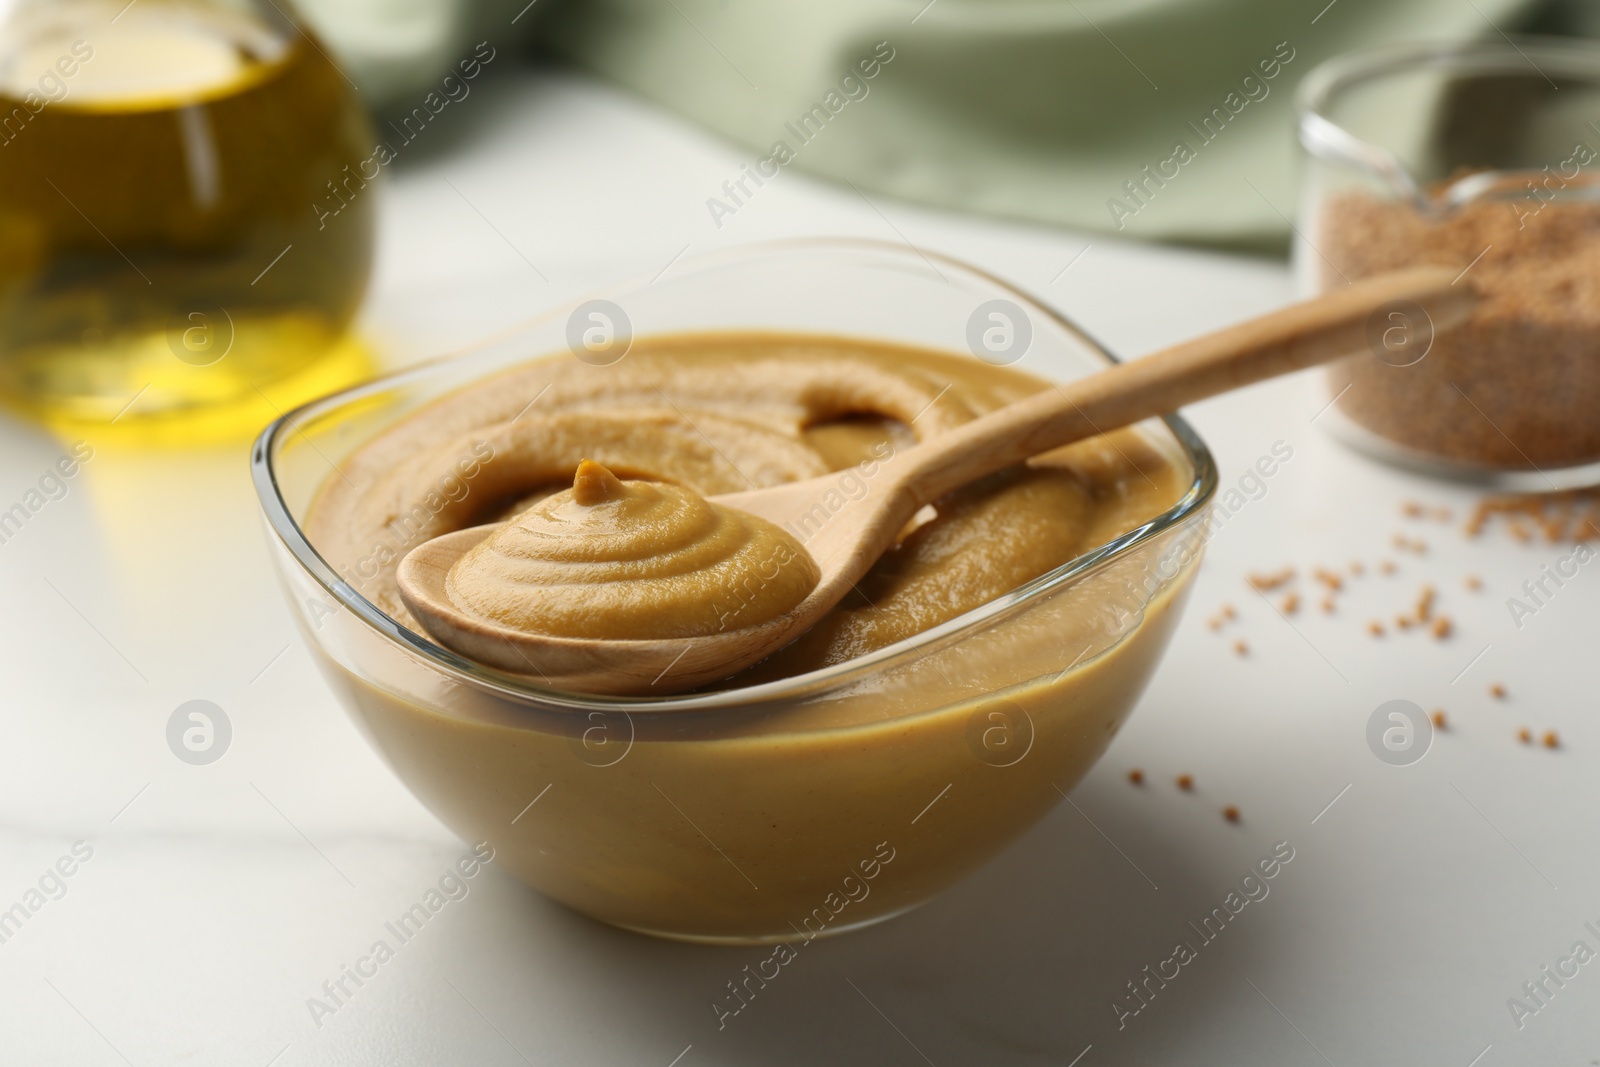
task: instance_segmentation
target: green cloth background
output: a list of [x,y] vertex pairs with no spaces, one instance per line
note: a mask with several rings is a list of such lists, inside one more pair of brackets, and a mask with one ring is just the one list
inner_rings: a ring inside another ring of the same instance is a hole
[[[742,144],[754,165],[780,137],[797,148],[784,126],[809,110],[883,40],[896,55],[868,85],[869,95],[844,107],[789,165],[875,192],[950,208],[1118,233],[1108,204],[1141,169],[1170,157],[1176,141],[1185,140],[1197,155],[1119,230],[1134,238],[1281,249],[1296,211],[1296,159],[1292,99],[1298,81],[1319,62],[1341,52],[1381,44],[1421,40],[1458,41],[1529,29],[1583,31],[1596,6],[1591,0],[1560,10],[1528,0],[1280,0],[934,0],[626,0],[550,1],[537,34],[554,50]],[[1249,103],[1203,148],[1191,127],[1223,102],[1284,41],[1294,54],[1261,100]]]

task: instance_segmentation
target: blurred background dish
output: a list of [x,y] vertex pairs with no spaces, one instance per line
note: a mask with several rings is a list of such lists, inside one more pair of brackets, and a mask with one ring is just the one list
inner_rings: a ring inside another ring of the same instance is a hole
[[1301,90],[1300,137],[1306,156],[1305,188],[1296,254],[1302,286],[1308,293],[1331,289],[1374,273],[1420,264],[1448,266],[1481,287],[1487,298],[1464,327],[1438,339],[1410,309],[1392,308],[1369,337],[1376,357],[1331,366],[1323,376],[1332,408],[1324,424],[1363,452],[1430,473],[1534,492],[1600,481],[1600,184],[1600,47],[1588,43],[1527,39],[1460,46],[1400,46],[1342,57],[1313,72]]
[[[259,390],[272,389],[280,406],[326,391],[368,370],[363,352],[345,333],[365,293],[374,237],[375,204],[357,167],[371,153],[372,131],[355,91],[318,43],[269,0],[239,3],[220,0],[48,0],[14,5],[0,30],[0,111],[5,115],[0,173],[0,397],[47,422],[125,426],[189,441],[244,434],[275,412]],[[317,209],[331,193],[343,207],[335,220]]]

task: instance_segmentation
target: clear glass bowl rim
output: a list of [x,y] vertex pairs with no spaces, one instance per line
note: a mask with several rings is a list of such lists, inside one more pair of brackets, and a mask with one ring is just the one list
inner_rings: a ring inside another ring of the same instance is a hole
[[[1149,542],[1202,512],[1218,485],[1218,473],[1210,451],[1192,427],[1175,413],[1163,417],[1194,473],[1187,489],[1172,507],[1138,527],[989,602],[943,624],[862,657],[805,674],[745,688],[654,698],[613,697],[583,694],[530,684],[522,677],[493,670],[458,655],[401,626],[343,581],[307,540],[278,489],[274,464],[279,441],[298,424],[372,395],[426,380],[443,366],[482,351],[544,323],[565,317],[583,301],[640,287],[653,280],[642,273],[591,292],[447,354],[303,404],[272,421],[260,432],[251,450],[251,475],[267,524],[301,569],[341,606],[392,643],[460,681],[516,701],[581,712],[625,712],[630,715],[711,711],[790,701],[846,686],[899,660],[908,659],[1063,588],[1086,573]],[[895,257],[924,268],[931,262],[1002,290],[1097,353],[1109,365],[1121,362],[1111,351],[1065,317],[1012,284],[966,262],[945,255],[874,240],[851,238],[803,238],[752,243],[681,260],[672,273],[680,279],[759,258],[809,252],[859,253]]]
[[1426,67],[1479,73],[1528,68],[1547,77],[1545,67],[1564,77],[1600,80],[1600,42],[1549,36],[1523,35],[1471,42],[1414,42],[1356,50],[1329,58],[1312,69],[1298,87],[1294,98],[1299,139],[1303,149],[1321,161],[1353,166],[1374,173],[1404,195],[1423,203],[1427,200],[1413,174],[1388,149],[1351,133],[1326,114],[1331,104],[1341,93],[1366,82]]

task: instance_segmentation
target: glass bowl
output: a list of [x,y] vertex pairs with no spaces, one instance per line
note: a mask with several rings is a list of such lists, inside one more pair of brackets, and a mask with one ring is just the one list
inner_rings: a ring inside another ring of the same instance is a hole
[[1458,45],[1407,45],[1347,54],[1310,72],[1297,95],[1304,180],[1295,254],[1300,290],[1308,296],[1368,275],[1423,263],[1459,270],[1458,284],[1478,284],[1483,301],[1466,324],[1436,338],[1418,308],[1390,307],[1368,327],[1372,356],[1332,364],[1321,376],[1331,408],[1323,421],[1343,442],[1378,458],[1429,474],[1515,491],[1563,489],[1600,483],[1600,244],[1600,126],[1600,48],[1594,44],[1529,38]]
[[[1047,307],[977,270],[946,258],[870,242],[806,241],[760,246],[683,262],[661,277],[621,285],[466,351],[314,402],[272,423],[257,440],[251,463],[275,562],[305,638],[351,714],[401,779],[447,825],[471,842],[489,841],[496,861],[531,886],[588,916],[645,933],[704,942],[795,941],[860,927],[915,907],[986,861],[1053,807],[1102,754],[1151,675],[1173,630],[1205,543],[1216,469],[1203,443],[1181,419],[1151,420],[1137,430],[1183,474],[1187,488],[1163,514],[1010,593],[929,631],[848,663],[748,688],[654,699],[596,697],[557,691],[467,661],[385,616],[321,557],[300,526],[314,493],[351,451],[420,406],[502,369],[566,348],[602,315],[611,339],[691,331],[750,329],[864,337],[957,352],[970,348],[1059,381],[1095,373],[1114,358]],[[1014,329],[997,357],[984,339],[997,310]]]

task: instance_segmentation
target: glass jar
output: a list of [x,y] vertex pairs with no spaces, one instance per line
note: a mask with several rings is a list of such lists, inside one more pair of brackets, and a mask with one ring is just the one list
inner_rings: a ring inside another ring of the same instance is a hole
[[1437,337],[1417,308],[1388,307],[1368,325],[1371,354],[1333,365],[1321,374],[1329,410],[1319,418],[1345,442],[1373,456],[1423,472],[1521,492],[1563,489],[1600,482],[1600,117],[1600,48],[1583,42],[1526,39],[1451,46],[1406,45],[1338,57],[1315,69],[1301,86],[1297,102],[1305,171],[1295,255],[1299,288],[1308,296],[1383,271],[1421,264],[1449,266],[1482,292],[1482,304],[1465,324]]
[[273,423],[258,440],[252,467],[278,570],[303,635],[347,708],[402,781],[449,826],[512,874],[575,910],[636,931],[702,942],[807,941],[882,920],[920,904],[985,862],[1055,806],[1106,749],[1151,676],[1176,625],[1207,539],[1216,472],[1205,446],[1178,417],[1144,422],[1138,432],[1181,470],[1187,488],[1167,511],[1012,592],[925,632],[859,658],[791,678],[724,691],[650,699],[573,695],[467,661],[399,623],[362,594],[360,568],[333,569],[303,528],[315,494],[345,459],[409,415],[466,387],[552,352],[585,352],[602,367],[625,355],[634,338],[722,330],[850,336],[957,352],[997,352],[981,335],[1000,317],[1020,340],[1002,361],[1059,381],[1096,373],[1114,360],[1049,308],[960,262],[880,243],[805,241],[762,246],[683,261],[657,280],[642,278],[541,318],[471,350],[319,400]]
[[374,194],[359,168],[374,145],[368,122],[348,80],[278,0],[23,0],[0,19],[0,401],[45,420],[170,430],[177,437],[247,435],[281,409],[347,382],[366,362],[345,331],[365,291],[374,237]]

